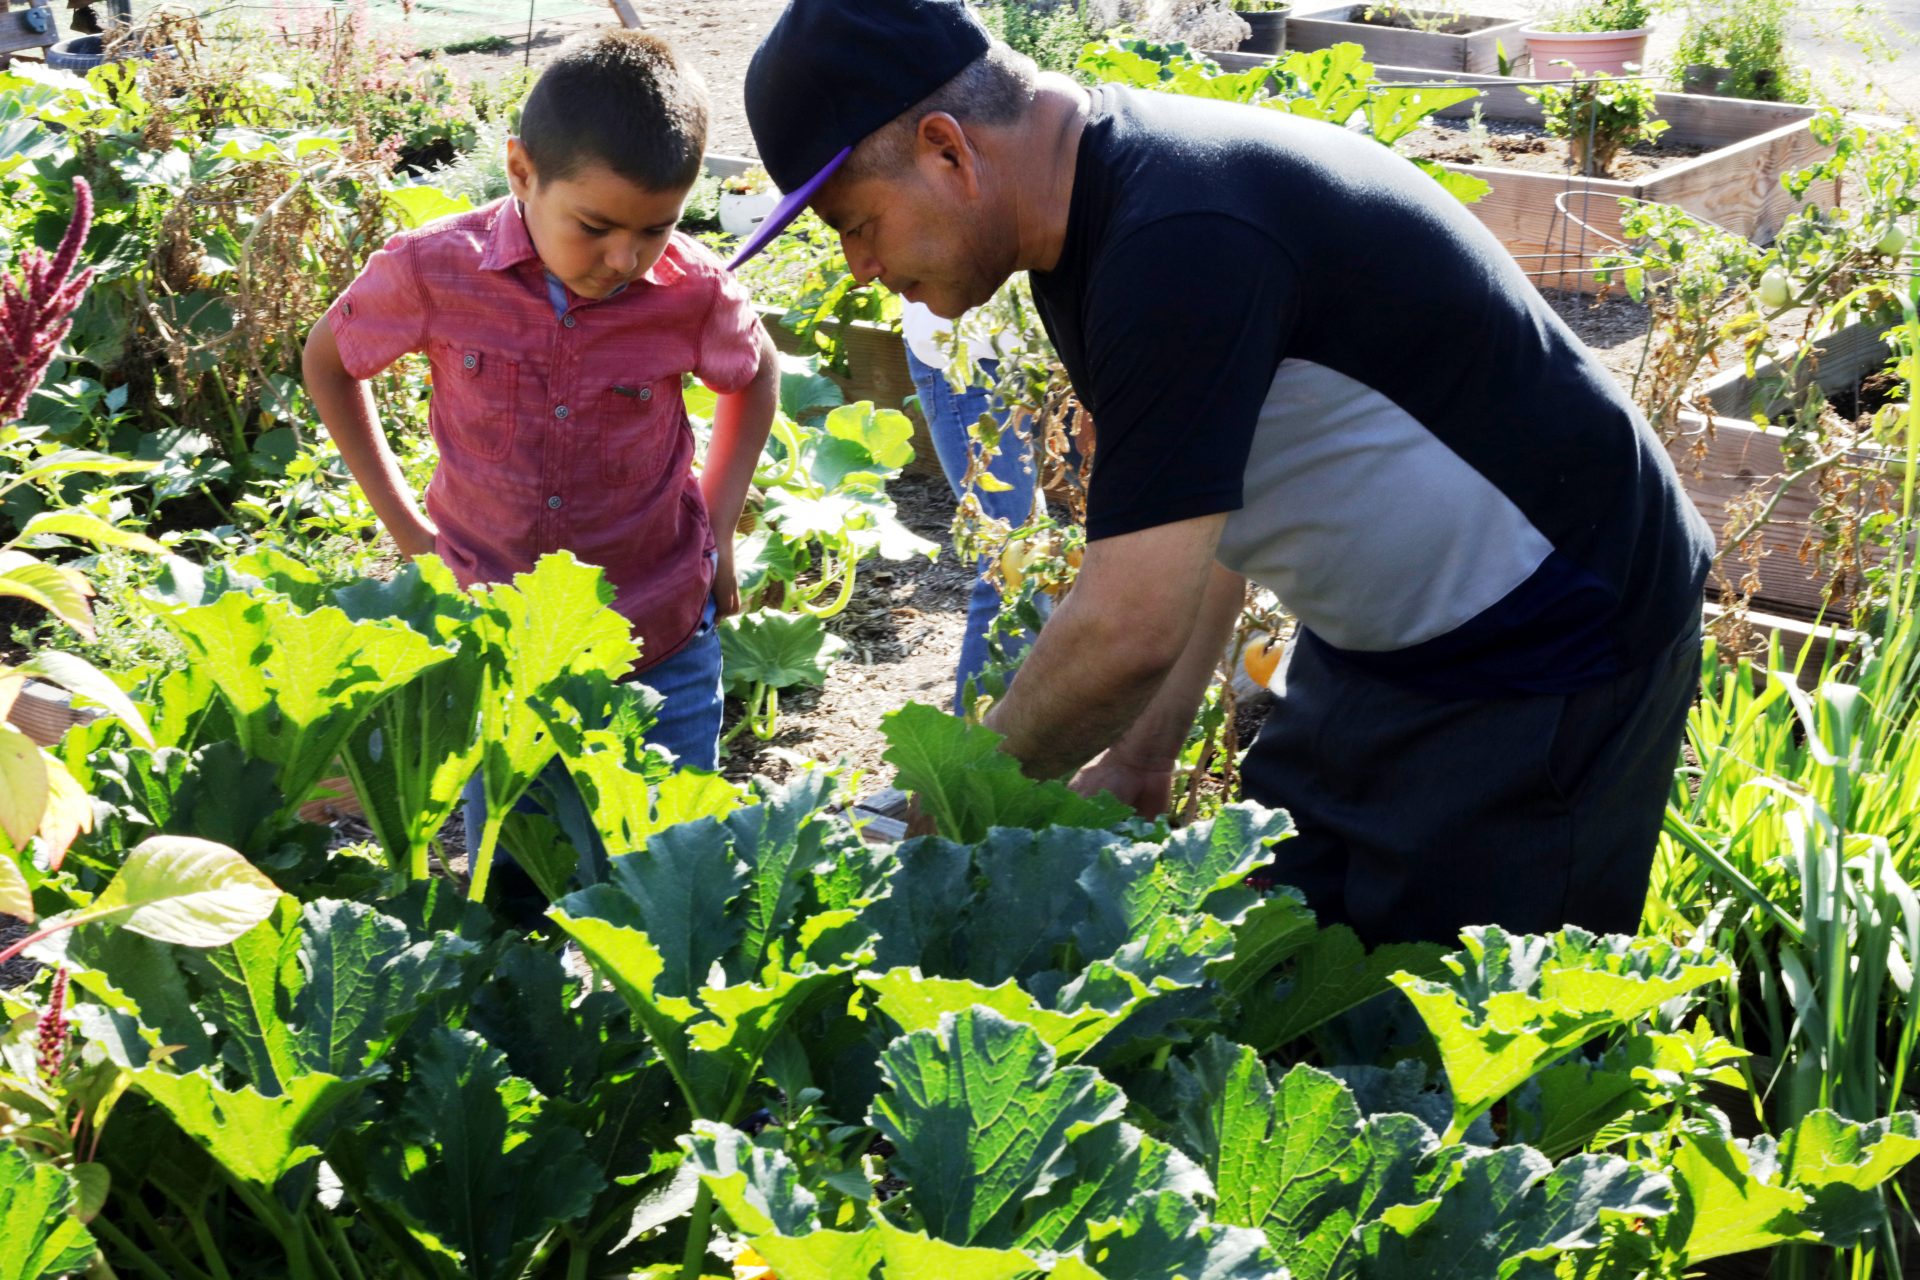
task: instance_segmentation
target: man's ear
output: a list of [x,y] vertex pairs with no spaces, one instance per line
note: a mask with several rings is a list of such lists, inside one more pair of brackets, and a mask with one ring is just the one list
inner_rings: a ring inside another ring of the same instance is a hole
[[959,179],[968,197],[977,196],[979,189],[979,156],[963,125],[952,116],[943,112],[934,112],[922,118],[916,132],[916,164],[932,176],[948,180]]
[[517,137],[509,136],[507,143],[506,169],[512,194],[524,202],[538,182],[538,176],[530,158]]

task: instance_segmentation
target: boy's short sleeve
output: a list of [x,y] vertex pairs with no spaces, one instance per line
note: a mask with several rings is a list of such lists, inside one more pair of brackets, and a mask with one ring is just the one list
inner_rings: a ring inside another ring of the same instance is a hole
[[731,273],[721,270],[713,278],[714,297],[703,326],[697,364],[693,372],[708,386],[723,395],[742,390],[758,373],[762,346],[762,327],[747,290]]
[[425,349],[426,343],[427,302],[413,261],[414,241],[400,234],[371,256],[354,282],[337,298],[326,314],[345,369],[354,379],[365,379],[381,372],[403,355]]

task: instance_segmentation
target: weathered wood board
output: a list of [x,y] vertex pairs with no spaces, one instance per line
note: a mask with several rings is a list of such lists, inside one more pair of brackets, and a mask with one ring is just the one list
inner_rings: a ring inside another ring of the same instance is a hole
[[[906,403],[917,394],[906,360],[904,342],[899,332],[858,320],[849,326],[835,323],[832,328],[847,351],[848,375],[828,374],[841,389],[848,402],[871,401],[877,407],[904,411],[914,426],[912,443],[916,456],[906,470],[917,474],[940,475],[940,469],[924,420],[915,404]],[[783,312],[778,308],[759,308],[763,322],[779,348],[789,354],[807,354],[799,338],[778,323]]]
[[[1482,26],[1465,34],[1448,34],[1410,29],[1399,29],[1362,21],[1362,16],[1372,5],[1349,4],[1289,15],[1287,26],[1287,49],[1312,52],[1343,43],[1361,44],[1370,62],[1451,72],[1467,72],[1498,75],[1503,52],[1514,72],[1525,72],[1530,65],[1526,40],[1518,34],[1526,20],[1459,15]],[[1456,15],[1418,9],[1410,11],[1421,17]]]
[[0,0],[0,68],[5,66],[9,55],[25,51],[49,47],[62,39],[53,9],[45,0],[30,0],[23,6],[14,6],[7,0]]
[[[1680,415],[1680,433],[1667,445],[1687,492],[1717,538],[1726,538],[1730,521],[1740,528],[1746,518],[1735,519],[1730,507],[1747,499],[1757,483],[1789,473],[1782,453],[1785,431],[1753,420],[1755,413],[1777,412],[1790,395],[1787,374],[1768,363],[1749,376],[1739,369],[1707,382],[1691,402],[1711,407],[1711,415],[1687,410]],[[1753,596],[1756,608],[1805,619],[1817,618],[1825,605],[1827,618],[1845,617],[1851,597],[1844,593],[1832,604],[1826,599],[1833,574],[1810,548],[1809,535],[1822,500],[1812,480],[1801,480],[1786,489],[1758,537],[1764,553],[1756,569],[1760,586]],[[1870,324],[1853,325],[1816,344],[1817,362],[1801,372],[1801,384],[1811,377],[1829,394],[1853,387],[1884,364],[1889,352],[1879,330]],[[1876,496],[1862,491],[1850,502],[1847,513],[1859,518],[1879,508]],[[1886,458],[1874,448],[1861,448],[1849,460],[1868,469],[1887,466]],[[1729,563],[1729,574],[1738,577],[1745,569]]]

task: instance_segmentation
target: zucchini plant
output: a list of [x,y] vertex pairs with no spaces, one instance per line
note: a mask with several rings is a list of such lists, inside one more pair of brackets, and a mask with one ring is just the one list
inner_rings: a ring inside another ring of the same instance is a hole
[[[47,924],[23,953],[57,969],[0,997],[0,1209],[15,1274],[49,1279],[101,1257],[117,1271],[202,1280],[710,1275],[727,1257],[795,1277],[1153,1277],[1672,1276],[1703,1257],[1784,1241],[1854,1244],[1888,1222],[1881,1186],[1920,1151],[1920,1119],[1808,1112],[1776,1137],[1737,1138],[1706,1087],[1729,1088],[1738,1054],[1690,1016],[1730,971],[1711,951],[1650,940],[1469,931],[1461,948],[1363,948],[1346,928],[1321,926],[1297,893],[1247,883],[1291,831],[1285,814],[1236,803],[1179,830],[1021,773],[990,731],[921,706],[888,718],[889,757],[940,833],[894,845],[868,842],[839,809],[840,780],[824,771],[744,791],[646,749],[647,700],[623,693],[598,572],[554,556],[513,585],[460,594],[429,560],[387,586],[332,592],[297,565],[260,555],[197,577],[178,565],[157,608],[191,641],[185,670],[150,674],[135,691],[155,745],[106,720],[71,743],[101,812],[54,870],[35,838],[15,862]],[[473,680],[525,704],[536,730],[496,723],[503,796],[558,757],[573,774],[609,857],[604,879],[576,881],[579,855],[552,824],[512,822],[502,832],[553,905],[529,933],[442,874],[413,874],[460,771],[488,765],[440,716],[481,737]],[[331,752],[382,785],[370,843],[344,846],[302,822],[291,803]],[[157,854],[220,839],[232,897],[209,926],[152,885]],[[1426,1029],[1399,1066],[1339,1056],[1345,1022],[1368,1001],[1400,1002]],[[254,704],[265,670],[285,711]],[[512,652],[521,642],[564,651],[560,662]]]

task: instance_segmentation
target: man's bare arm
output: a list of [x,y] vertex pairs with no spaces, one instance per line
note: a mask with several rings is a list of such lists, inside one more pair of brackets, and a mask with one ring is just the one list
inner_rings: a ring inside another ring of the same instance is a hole
[[1029,777],[1056,778],[1068,776],[1119,739],[1152,702],[1186,650],[1212,578],[1213,555],[1227,516],[1223,514],[1182,521],[1094,542],[1089,546],[1075,587],[1044,626],[1006,697],[988,715],[987,724],[1006,737],[1002,748],[1019,759]]
[[1149,705],[1114,744],[1079,773],[1072,784],[1076,790],[1089,795],[1110,791],[1148,817],[1158,816],[1169,805],[1174,765],[1192,727],[1200,703],[1215,674],[1245,600],[1246,578],[1215,563],[1186,648]]

